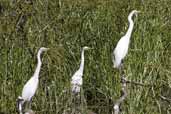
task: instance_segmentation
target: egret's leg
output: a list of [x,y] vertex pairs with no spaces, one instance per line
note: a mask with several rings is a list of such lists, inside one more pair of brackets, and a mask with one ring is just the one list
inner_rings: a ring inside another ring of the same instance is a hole
[[80,90],[81,94],[80,96],[81,108],[81,113],[83,113],[83,108],[84,110],[83,106],[84,108],[84,94],[82,86],[81,88],[81,92]]
[[121,63],[119,69],[119,71],[121,75],[124,74],[124,62],[122,58]]
[[[71,103],[72,105],[71,105],[72,106],[72,111],[71,111],[71,114],[75,114],[76,111],[76,109],[78,105],[77,105],[79,100],[78,100],[77,96],[78,97],[78,95],[79,93],[77,93],[75,90],[76,90],[76,88],[77,86],[75,86],[75,88],[73,88],[73,90],[71,91],[71,95],[72,97],[71,97]],[[74,91],[73,91],[74,90]]]
[[83,114],[87,108],[87,103],[85,98],[84,93],[83,87],[81,87],[81,110]]
[[28,108],[31,109],[32,98],[29,102]]

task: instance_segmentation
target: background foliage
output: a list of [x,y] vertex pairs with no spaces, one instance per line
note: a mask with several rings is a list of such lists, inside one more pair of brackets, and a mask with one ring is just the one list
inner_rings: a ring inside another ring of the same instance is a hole
[[[0,84],[0,112],[5,114],[16,113],[16,99],[21,93],[23,86],[32,75],[35,69],[37,61],[36,57],[37,51],[42,46],[51,48],[48,52],[43,55],[43,64],[40,75],[40,81],[38,90],[33,99],[32,105],[32,109],[41,114],[70,114],[79,112],[74,112],[75,107],[84,110],[78,111],[84,114],[88,110],[92,110],[98,114],[112,114],[114,101],[120,96],[120,89],[119,74],[117,70],[112,68],[112,64],[111,55],[113,50],[121,36],[123,36],[128,27],[127,17],[130,11],[134,9],[142,11],[135,20],[135,24],[130,46],[129,52],[125,60],[125,71],[128,79],[145,84],[150,84],[150,87],[139,86],[131,84],[128,85],[128,96],[126,100],[122,105],[122,114],[171,114],[171,84],[171,31],[171,0],[33,0],[1,0],[0,3]],[[70,86],[70,79],[74,72],[78,69],[80,62],[80,54],[81,48],[86,45],[94,49],[85,53],[85,63],[83,93],[87,103],[81,100],[82,106],[72,102],[72,97],[69,92]]]

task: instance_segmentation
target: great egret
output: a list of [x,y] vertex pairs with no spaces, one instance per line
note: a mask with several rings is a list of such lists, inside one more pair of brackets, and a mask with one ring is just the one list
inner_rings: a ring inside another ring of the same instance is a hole
[[71,86],[73,94],[74,93],[79,93],[80,92],[80,88],[83,83],[82,76],[83,76],[84,64],[84,51],[90,49],[90,48],[86,46],[84,47],[83,48],[81,54],[81,63],[79,68],[72,77],[71,82]]
[[129,14],[128,19],[129,23],[129,27],[126,33],[118,42],[114,51],[113,52],[113,60],[114,68],[119,68],[121,65],[124,58],[128,52],[128,49],[131,36],[134,24],[133,20],[132,19],[133,15],[134,15],[138,16],[136,15],[141,11],[134,10]]
[[20,114],[22,114],[22,106],[26,100],[27,102],[28,100],[30,107],[31,105],[31,100],[35,93],[37,89],[39,81],[39,75],[41,67],[42,64],[41,59],[40,57],[42,52],[45,51],[46,51],[50,48],[41,47],[38,52],[37,57],[38,63],[35,71],[33,75],[24,86],[22,92],[22,98],[20,95],[18,98],[18,103],[17,101],[18,107],[18,111],[19,109]]

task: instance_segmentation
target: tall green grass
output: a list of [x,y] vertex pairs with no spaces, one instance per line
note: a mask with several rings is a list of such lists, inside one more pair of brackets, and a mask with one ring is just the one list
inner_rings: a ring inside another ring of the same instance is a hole
[[[118,41],[125,33],[128,27],[127,17],[130,11],[134,9],[142,11],[135,20],[135,24],[130,46],[129,52],[125,60],[125,69],[126,75],[129,80],[151,85],[150,87],[146,87],[128,84],[127,88],[128,92],[128,96],[122,106],[122,114],[171,114],[171,102],[162,99],[161,95],[171,99],[171,42],[171,0],[158,1],[154,0],[103,0],[34,0],[32,5],[22,0],[15,0],[18,2],[11,2],[11,0],[1,0],[0,3],[0,88],[0,112],[7,114],[16,114],[16,99],[21,93],[24,85],[32,75],[35,69],[37,62],[36,55],[39,48],[43,46],[51,48],[48,52],[43,55],[43,64],[40,75],[40,81],[37,93],[33,98],[32,109],[41,114],[67,114],[80,113],[85,114],[87,110],[92,110],[98,114],[111,114],[115,100],[120,96],[120,80],[118,71],[112,68],[111,54]],[[86,45],[94,49],[85,53],[85,63],[83,91],[81,97],[84,97],[81,103],[73,102],[70,92],[70,81],[71,77],[78,68],[80,63],[80,54],[81,48]]]

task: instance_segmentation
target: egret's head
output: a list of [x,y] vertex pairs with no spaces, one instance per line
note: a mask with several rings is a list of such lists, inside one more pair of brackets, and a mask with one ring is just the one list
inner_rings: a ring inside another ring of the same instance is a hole
[[140,11],[134,10],[132,12],[133,14],[137,14],[141,12]]
[[131,12],[133,16],[134,14],[137,18],[138,13],[140,13],[140,11],[134,10]]
[[88,50],[92,48],[86,46],[85,46],[84,45],[83,50]]
[[42,51],[46,51],[50,49],[48,48],[42,47],[38,50]]
[[140,11],[135,10],[131,11],[131,12],[128,17],[129,22],[130,21],[130,19],[131,21],[134,14],[137,18],[138,13],[140,13]]

